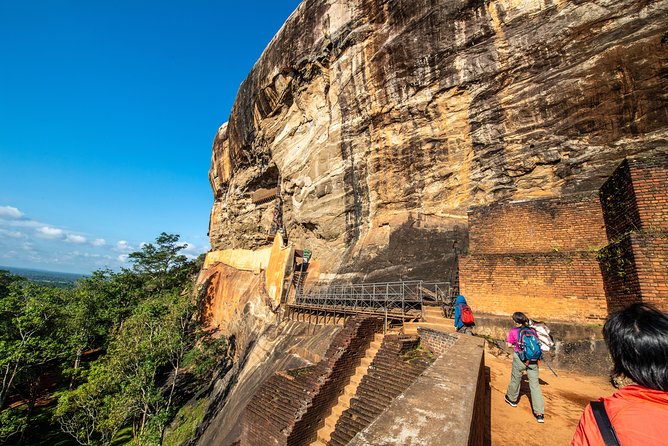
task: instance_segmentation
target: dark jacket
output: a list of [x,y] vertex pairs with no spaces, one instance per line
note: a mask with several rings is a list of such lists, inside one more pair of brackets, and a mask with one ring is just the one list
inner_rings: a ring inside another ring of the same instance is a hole
[[458,330],[465,325],[462,321],[461,316],[461,305],[467,305],[467,303],[464,296],[461,295],[457,296],[455,301],[454,318],[454,327]]

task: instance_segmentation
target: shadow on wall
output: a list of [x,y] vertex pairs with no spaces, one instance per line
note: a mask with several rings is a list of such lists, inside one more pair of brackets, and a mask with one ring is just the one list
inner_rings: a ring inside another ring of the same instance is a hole
[[407,280],[417,280],[450,281],[457,261],[457,255],[468,252],[468,231],[466,225],[461,223],[450,223],[439,228],[425,227],[421,225],[420,219],[415,219],[411,213],[406,221],[391,232],[387,245],[376,251],[362,247],[360,253],[351,257],[339,273],[357,273],[360,277],[359,281],[372,282]]

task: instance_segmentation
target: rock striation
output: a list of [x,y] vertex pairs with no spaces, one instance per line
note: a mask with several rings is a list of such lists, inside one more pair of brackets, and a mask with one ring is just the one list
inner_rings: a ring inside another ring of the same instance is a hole
[[240,87],[229,121],[221,126],[214,140],[210,179],[215,199],[209,224],[212,249],[242,248],[255,249],[265,244],[274,206],[253,204],[253,192],[281,186],[285,226],[290,238],[309,248],[327,265],[322,272],[345,273],[365,279],[442,277],[454,258],[453,249],[466,250],[466,208],[500,201],[553,196],[598,188],[625,156],[666,150],[668,118],[668,43],[661,40],[667,29],[668,0],[584,0],[576,2],[557,0],[304,0],[277,33]]

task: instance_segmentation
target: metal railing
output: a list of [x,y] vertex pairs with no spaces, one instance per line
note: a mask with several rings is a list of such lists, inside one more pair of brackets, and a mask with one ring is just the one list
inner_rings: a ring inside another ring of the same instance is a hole
[[427,282],[419,280],[408,281],[349,284],[316,284],[307,290],[297,289],[293,306],[310,309],[318,309],[330,311],[341,310],[351,312],[382,314],[386,316],[398,316],[405,317],[422,313],[422,307],[425,300],[443,304],[450,299],[451,289],[449,282]]

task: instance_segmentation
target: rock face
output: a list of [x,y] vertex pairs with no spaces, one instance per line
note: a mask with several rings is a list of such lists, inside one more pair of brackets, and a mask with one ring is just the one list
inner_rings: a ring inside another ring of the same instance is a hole
[[228,123],[222,125],[214,141],[210,178],[215,198],[210,221],[210,236],[213,249],[241,248],[254,249],[265,244],[274,206],[252,204],[251,194],[260,188],[282,187],[284,219],[289,238],[314,252],[325,273],[350,273],[353,278],[369,280],[420,278],[444,280],[455,250],[467,250],[466,213],[468,206],[500,201],[553,196],[597,188],[626,155],[666,150],[668,133],[668,43],[661,41],[667,27],[668,0],[373,0],[304,0],[276,35],[241,86]]

